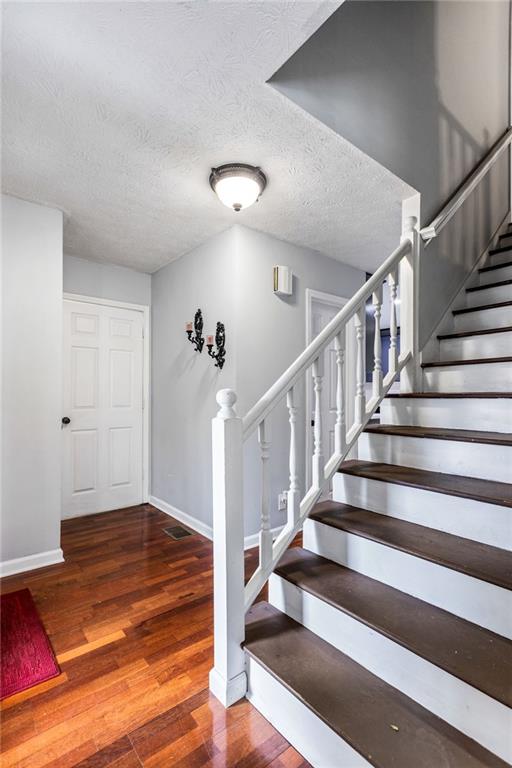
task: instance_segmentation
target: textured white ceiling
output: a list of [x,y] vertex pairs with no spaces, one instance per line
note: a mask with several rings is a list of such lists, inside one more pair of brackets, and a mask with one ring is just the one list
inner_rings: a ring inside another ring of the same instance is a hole
[[[400,215],[400,200],[409,193],[407,185],[267,85],[266,81],[339,5],[341,0],[207,2],[196,0],[189,2],[3,3],[3,191],[60,208],[65,212],[65,252],[86,258],[108,261],[151,272],[237,222],[324,252],[345,262],[371,270],[396,246]],[[236,160],[261,165],[270,181],[260,202],[238,215],[223,207],[210,190],[208,182],[210,166]]]

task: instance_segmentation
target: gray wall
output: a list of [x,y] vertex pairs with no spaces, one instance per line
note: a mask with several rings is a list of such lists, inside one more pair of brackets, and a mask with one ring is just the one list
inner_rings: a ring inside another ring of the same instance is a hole
[[[242,416],[305,347],[305,289],[310,288],[349,297],[364,283],[364,273],[315,252],[240,226],[236,226],[152,275],[153,390],[152,417],[152,494],[206,524],[211,526],[211,419],[216,413],[215,394],[219,388],[233,387],[238,393],[238,413]],[[228,362],[220,373],[206,353],[198,355],[187,341],[184,331],[185,322],[192,319],[197,306],[202,308],[205,321],[205,331],[213,333],[217,319],[226,322]],[[272,525],[283,522],[277,513],[277,493],[288,488],[288,447],[285,409],[281,407],[269,425],[273,435],[271,497],[274,511]],[[257,448],[253,439],[246,448],[246,475],[245,532],[248,536],[256,531],[259,521]],[[272,267],[277,264],[289,265],[294,273],[294,296],[289,298],[274,296],[272,288]],[[299,456],[302,467],[304,459],[304,408],[301,402],[299,428],[301,439]]]
[[60,464],[61,442],[62,283],[62,215],[59,211],[3,195],[2,202],[2,469],[1,562],[60,549],[61,471]]
[[[306,301],[305,292],[307,288],[349,298],[361,287],[365,280],[364,272],[336,261],[316,251],[303,248],[244,227],[235,227],[235,239],[239,269],[237,297],[237,380],[241,415],[245,414],[306,347]],[[289,431],[287,406],[284,400],[268,420],[270,440],[270,495],[273,526],[284,522],[285,513],[277,511],[277,496],[289,486]],[[245,490],[246,534],[253,534],[259,527],[260,471],[259,448],[254,434],[246,445],[244,486]],[[304,493],[305,463],[305,437],[306,419],[304,386],[299,384],[296,390],[298,409],[297,413],[299,484]],[[294,276],[292,297],[279,297],[272,292],[272,266],[280,264],[291,267]]]
[[[236,295],[234,231],[230,229],[152,275],[152,475],[151,494],[206,524],[211,526],[211,420],[216,412],[215,394],[219,389],[229,387],[237,390],[236,363],[234,300]],[[202,309],[205,325],[204,334],[214,333],[217,320],[225,322],[227,333],[227,360],[223,370],[219,371],[205,349],[199,355],[188,341],[185,332],[185,322],[193,320],[197,307]]]
[[[490,146],[498,139],[508,125],[510,60],[509,46],[510,10],[509,0],[412,2],[347,0],[284,66],[270,80],[275,87],[418,190],[422,196],[422,224],[428,223]],[[505,156],[480,191],[470,200],[443,238],[429,247],[422,258],[421,271],[422,300],[420,316],[420,338],[425,342],[484,245],[508,209],[508,162]]]
[[67,292],[131,303],[146,305],[151,304],[151,275],[123,267],[105,263],[94,262],[69,255],[64,255],[63,274],[63,291]]

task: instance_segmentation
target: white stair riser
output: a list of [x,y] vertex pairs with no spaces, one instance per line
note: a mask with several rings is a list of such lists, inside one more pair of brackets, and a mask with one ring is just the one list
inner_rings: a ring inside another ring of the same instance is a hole
[[450,474],[461,475],[508,483],[511,478],[512,458],[512,446],[503,446],[481,443],[379,434],[363,433],[358,440],[358,458],[364,460],[401,465]]
[[333,497],[335,501],[371,511],[504,549],[512,550],[512,531],[511,518],[512,512],[510,508],[469,499],[381,481],[353,476],[343,473],[337,473],[333,480]]
[[[479,273],[479,285],[485,285],[491,283],[498,282],[504,280],[512,279],[512,264],[507,266],[503,266],[502,268]],[[512,257],[510,259],[512,262]]]
[[512,325],[512,305],[510,306],[471,312],[454,316],[454,332],[460,332],[474,330],[481,330],[489,328],[495,328],[508,326]]
[[380,409],[382,423],[404,425],[461,429],[468,429],[503,432],[512,432],[512,400],[505,398],[388,398],[383,401]]
[[512,760],[512,743],[508,735],[512,732],[512,711],[504,705],[402,646],[370,627],[308,592],[273,574],[269,582],[269,602],[298,622],[373,673],[505,760]]
[[505,363],[490,363],[429,368],[423,369],[424,391],[429,392],[499,392],[510,392],[512,388],[512,362]]
[[444,339],[440,341],[440,360],[469,359],[478,359],[492,357],[512,356],[512,331],[504,331],[504,332],[450,339]]
[[[508,250],[489,256],[489,265],[493,265],[505,263],[512,260],[512,249],[508,249]],[[505,245],[509,245],[508,241],[507,243],[502,244]]]
[[505,589],[368,539],[345,532],[312,520],[307,520],[304,527],[304,547],[318,554],[382,582],[504,636],[512,639],[512,593]]
[[512,300],[512,286],[510,285],[491,287],[476,291],[470,291],[466,293],[466,306],[470,307]]
[[318,768],[369,768],[370,764],[346,742],[332,730],[269,672],[253,658],[246,654],[248,685],[247,698],[261,713],[307,761]]

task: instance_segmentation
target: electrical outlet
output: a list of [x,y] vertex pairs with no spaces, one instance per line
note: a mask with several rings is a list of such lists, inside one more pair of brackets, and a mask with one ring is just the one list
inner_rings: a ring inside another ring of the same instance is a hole
[[281,492],[283,493],[278,494],[278,509],[279,511],[283,511],[287,509],[287,493],[285,492]]

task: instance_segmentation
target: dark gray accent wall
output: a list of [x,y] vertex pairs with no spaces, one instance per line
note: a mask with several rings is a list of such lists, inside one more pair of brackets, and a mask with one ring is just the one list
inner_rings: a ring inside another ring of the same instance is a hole
[[[510,4],[508,0],[374,1],[347,0],[272,78],[271,85],[421,192],[422,225],[427,224],[506,128],[509,121],[510,76]],[[505,155],[483,186],[453,222],[451,232],[425,250],[421,265],[421,280],[426,291],[436,290],[433,302],[423,300],[420,309],[420,340],[425,342],[491,234],[509,209],[509,164]],[[369,227],[371,223],[371,204],[369,200]]]

